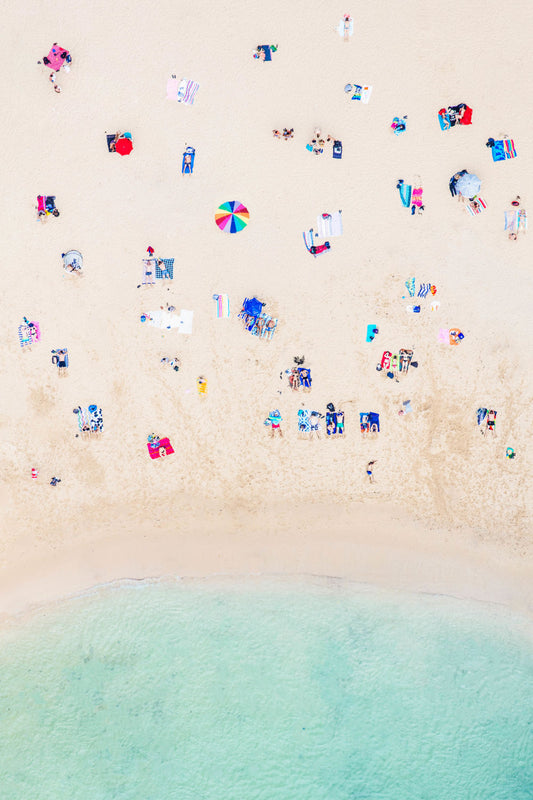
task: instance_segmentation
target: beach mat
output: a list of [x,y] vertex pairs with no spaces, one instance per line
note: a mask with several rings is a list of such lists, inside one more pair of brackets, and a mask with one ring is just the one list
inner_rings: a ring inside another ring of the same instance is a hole
[[217,318],[229,318],[230,314],[229,301],[229,294],[216,294],[212,296],[216,303],[216,308]]

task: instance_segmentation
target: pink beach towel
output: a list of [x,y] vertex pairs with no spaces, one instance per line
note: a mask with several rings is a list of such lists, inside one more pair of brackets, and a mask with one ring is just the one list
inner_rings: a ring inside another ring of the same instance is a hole
[[412,188],[411,204],[420,208],[423,204],[422,198],[423,192],[422,187]]
[[217,318],[227,318],[230,316],[229,303],[229,298],[228,294],[219,294],[212,297],[216,300],[217,306]]
[[439,330],[438,338],[438,342],[441,343],[449,344],[449,329],[448,329],[443,328]]
[[59,71],[64,64],[66,59],[61,55],[64,54],[64,56],[68,55],[68,51],[65,49],[55,44],[51,49],[47,56],[50,63],[46,66],[49,66],[56,71]]
[[167,80],[167,99],[176,100],[178,99],[178,82],[177,78],[173,76]]

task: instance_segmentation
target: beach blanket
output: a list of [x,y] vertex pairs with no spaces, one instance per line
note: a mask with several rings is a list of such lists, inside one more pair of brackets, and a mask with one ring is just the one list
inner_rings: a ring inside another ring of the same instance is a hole
[[178,87],[177,96],[177,101],[191,106],[193,103],[199,88],[199,84],[191,80],[186,79],[182,79]]
[[173,267],[175,259],[173,258],[163,258],[157,260],[155,266],[155,279],[173,279]]
[[351,99],[360,101],[364,104],[368,104],[371,96],[372,90],[372,86],[366,86],[354,84],[352,89],[353,93]]
[[489,139],[487,144],[491,147],[492,157],[494,162],[503,161],[510,159],[515,158],[517,154],[515,149],[514,140],[508,139],[497,140]]
[[488,409],[486,408],[478,408],[477,413],[476,411],[477,423],[479,425],[481,425],[484,420],[485,420],[488,413]]
[[54,45],[50,50],[47,56],[43,60],[45,64],[57,72],[66,63],[69,52],[64,48],[58,45]]
[[331,213],[323,213],[317,217],[317,227],[318,235],[324,239],[337,236],[341,236],[343,232],[342,217],[342,210]]
[[420,286],[419,290],[417,294],[418,297],[425,298],[428,294],[430,291],[431,287],[431,283],[421,283]]
[[230,316],[229,299],[229,294],[215,294],[211,297],[216,301],[216,308],[217,318],[227,318]]
[[326,431],[328,436],[340,436],[344,435],[344,411],[335,412],[327,411],[326,414]]
[[21,348],[29,346],[36,342],[40,341],[41,336],[40,327],[38,322],[28,320],[24,317],[24,323],[18,326],[18,337]]
[[157,263],[157,259],[153,258],[149,259],[142,259],[143,267],[142,285],[155,285],[155,272]]

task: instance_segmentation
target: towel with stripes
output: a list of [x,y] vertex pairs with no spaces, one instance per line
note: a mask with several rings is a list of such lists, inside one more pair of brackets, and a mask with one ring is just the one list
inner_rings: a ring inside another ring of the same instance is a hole
[[182,102],[189,105],[193,105],[196,94],[199,88],[199,84],[191,80],[183,79],[178,88],[177,98],[178,102]]
[[214,294],[212,298],[216,301],[217,307],[217,318],[227,318],[230,316],[229,301],[229,294]]

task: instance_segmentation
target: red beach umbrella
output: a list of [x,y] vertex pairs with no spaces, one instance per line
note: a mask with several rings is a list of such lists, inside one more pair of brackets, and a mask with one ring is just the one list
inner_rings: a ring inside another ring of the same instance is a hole
[[115,151],[121,155],[127,155],[131,153],[133,146],[131,139],[126,137],[122,137],[117,140],[115,147]]

